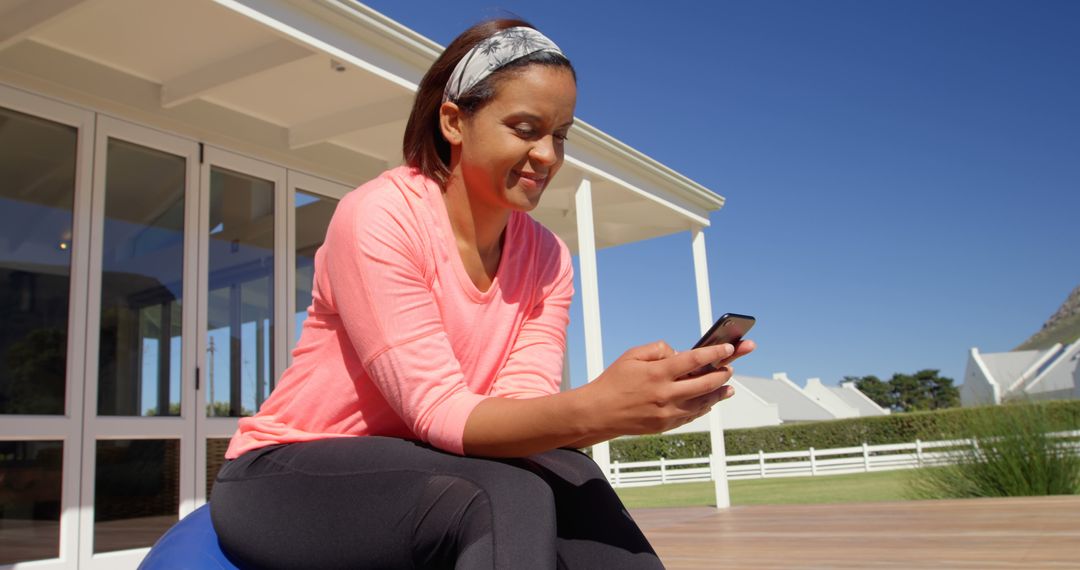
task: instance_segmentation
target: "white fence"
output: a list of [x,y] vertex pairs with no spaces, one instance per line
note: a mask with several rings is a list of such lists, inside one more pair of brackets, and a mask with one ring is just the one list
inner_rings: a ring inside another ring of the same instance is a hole
[[[879,445],[873,446],[865,444],[853,447],[817,450],[813,448],[802,451],[735,455],[726,457],[728,480],[775,477],[810,476],[915,468],[949,463],[955,459],[957,452],[970,448],[974,443],[967,439]],[[609,478],[614,487],[645,486],[679,482],[708,481],[712,479],[710,457],[700,458],[619,463],[613,461]],[[1066,440],[1065,444],[1075,450],[1080,450],[1080,430],[1065,432],[1057,432],[1049,435]]]

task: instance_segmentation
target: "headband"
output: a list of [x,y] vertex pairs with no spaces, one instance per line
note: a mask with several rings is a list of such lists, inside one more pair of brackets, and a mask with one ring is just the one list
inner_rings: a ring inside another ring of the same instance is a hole
[[483,40],[473,47],[456,65],[444,90],[443,102],[455,100],[500,68],[514,61],[537,52],[550,52],[563,55],[558,46],[537,30],[527,27],[513,27],[502,30]]

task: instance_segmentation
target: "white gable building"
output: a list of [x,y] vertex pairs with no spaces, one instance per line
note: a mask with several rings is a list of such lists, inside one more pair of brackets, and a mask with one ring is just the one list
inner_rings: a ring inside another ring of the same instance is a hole
[[806,394],[823,406],[835,413],[837,418],[846,417],[858,417],[884,415],[890,414],[890,410],[884,409],[856,388],[854,382],[844,382],[837,386],[830,386],[823,384],[819,378],[809,378],[803,390]]
[[[801,388],[789,379],[786,373],[775,373],[772,378],[766,378],[738,375],[729,382],[735,389],[735,395],[717,406],[723,430],[762,427],[790,423],[859,417],[887,415],[890,411],[882,408],[857,389],[853,382],[845,382],[838,386],[826,386],[817,378],[808,379],[805,387]],[[703,432],[710,431],[707,416],[666,432],[672,434]]]
[[783,423],[814,421],[837,419],[843,416],[838,416],[831,410],[814,399],[788,378],[787,373],[774,373],[772,379],[756,377],[741,377],[742,383],[767,401],[774,402],[779,406],[780,418]]
[[1057,344],[1048,349],[1004,352],[1000,353],[982,353],[976,348],[971,348],[963,382],[960,387],[962,406],[997,404],[1010,401],[1067,399],[1080,398],[1080,340],[1068,346]]
[[[781,424],[780,409],[779,404],[767,400],[747,387],[741,380],[746,377],[733,377],[728,383],[735,389],[734,395],[717,406],[721,421],[723,430],[759,427]],[[709,417],[705,416],[667,432],[669,434],[704,432],[709,431]]]

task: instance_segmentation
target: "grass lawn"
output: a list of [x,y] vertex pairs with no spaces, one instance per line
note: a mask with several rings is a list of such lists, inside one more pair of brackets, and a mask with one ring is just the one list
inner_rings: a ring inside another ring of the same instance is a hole
[[[906,495],[907,480],[918,473],[914,470],[897,470],[890,471],[828,476],[777,478],[729,481],[732,505],[858,502],[904,500],[911,498]],[[700,482],[617,489],[618,494],[628,508],[695,506],[715,505],[713,482]]]

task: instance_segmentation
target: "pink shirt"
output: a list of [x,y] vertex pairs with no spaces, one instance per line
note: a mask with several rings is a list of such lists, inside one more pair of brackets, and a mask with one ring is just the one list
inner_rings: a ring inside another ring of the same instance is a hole
[[573,292],[571,259],[567,247],[559,238],[524,213],[513,212],[506,230],[501,261],[490,289],[480,292],[463,268],[439,185],[409,167],[396,167],[353,191],[340,202],[329,224],[324,244],[316,253],[312,303],[289,368],[255,417],[242,418],[225,457],[231,459],[260,446],[346,436],[381,435],[426,441],[444,450],[462,455],[464,423],[475,406],[488,397],[531,398],[558,392],[561,377],[569,306]]

